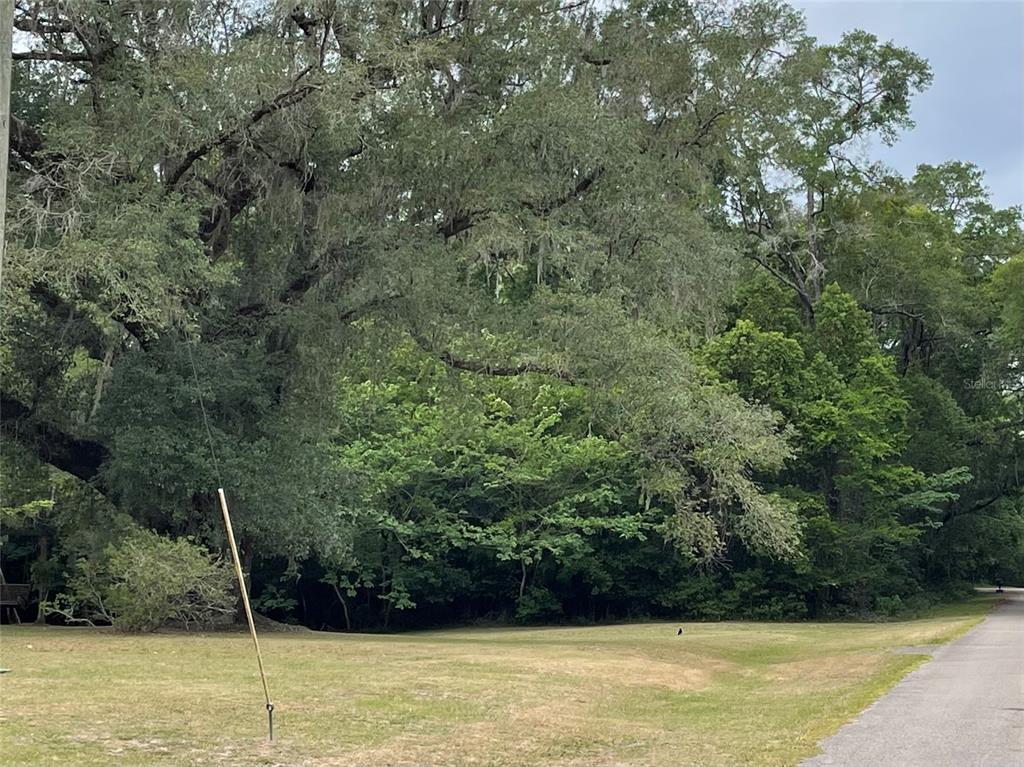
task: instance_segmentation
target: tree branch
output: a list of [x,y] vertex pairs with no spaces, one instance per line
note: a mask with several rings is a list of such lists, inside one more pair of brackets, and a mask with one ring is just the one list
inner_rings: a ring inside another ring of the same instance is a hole
[[896,306],[891,306],[887,307],[866,307],[872,314],[883,315],[898,315],[917,320],[923,318],[922,314],[915,313]]
[[992,497],[979,501],[969,508],[958,512],[958,511],[951,509],[944,515],[943,520],[944,524],[952,521],[953,519],[977,513],[1005,498],[1009,495],[1010,487],[1003,487],[996,492]]
[[10,144],[12,151],[28,163],[32,163],[35,156],[43,147],[43,139],[41,133],[16,115],[10,114]]
[[807,316],[812,322],[815,315],[814,308],[814,303],[806,290],[799,285],[795,281],[788,278],[780,271],[756,254],[751,253],[750,256],[754,261],[764,268],[782,283],[795,291],[806,312]]
[[601,177],[604,173],[604,166],[597,166],[590,172],[582,176],[573,188],[567,193],[549,202],[539,205],[529,202],[522,203],[528,208],[543,215],[547,215],[584,195]]
[[501,377],[512,377],[532,373],[536,373],[551,376],[571,384],[576,383],[576,377],[570,372],[563,369],[552,368],[531,363],[521,363],[517,365],[496,365],[488,363],[457,358],[449,352],[442,352],[437,357],[445,364],[454,369]]
[[92,61],[90,57],[84,53],[78,53],[55,51],[44,51],[32,50],[24,52],[14,52],[12,55],[12,61],[48,61],[71,62],[87,62]]
[[0,393],[0,420],[4,431],[33,452],[41,461],[87,482],[93,481],[98,477],[100,469],[108,456],[108,449],[99,442],[77,438],[54,425],[35,420],[30,408],[12,396]]
[[280,93],[271,100],[251,111],[243,124],[220,132],[216,136],[187,152],[183,160],[170,175],[166,182],[167,190],[173,190],[195,162],[204,157],[214,149],[227,143],[245,131],[253,127],[267,117],[300,102],[312,93],[319,90],[320,86],[313,84],[297,87],[299,82],[313,67],[309,66],[294,78],[289,89]]
[[[69,317],[75,314],[75,309],[72,304],[59,295],[43,282],[35,281],[29,288],[28,294],[49,314],[58,314]],[[154,339],[154,334],[140,322],[119,315],[109,314],[109,318],[120,326],[135,339],[143,350],[149,349]],[[93,322],[87,320],[88,313],[77,312],[80,320],[89,324],[90,331],[77,338],[76,343],[89,351],[93,358],[101,360],[104,350],[101,330],[95,326]]]
[[490,212],[485,209],[478,210],[459,211],[451,216],[438,226],[436,231],[444,236],[446,240],[451,238],[470,228],[483,216]]
[[728,110],[722,109],[716,112],[702,123],[694,137],[683,142],[681,146],[701,146],[701,141],[708,136],[717,121],[722,117],[728,114]]
[[37,3],[25,9],[17,8],[18,13],[15,17],[13,25],[17,30],[39,35],[47,34],[52,35],[58,35],[70,33],[75,29],[71,21],[65,18],[56,19],[52,18],[45,18],[39,15],[40,11]]

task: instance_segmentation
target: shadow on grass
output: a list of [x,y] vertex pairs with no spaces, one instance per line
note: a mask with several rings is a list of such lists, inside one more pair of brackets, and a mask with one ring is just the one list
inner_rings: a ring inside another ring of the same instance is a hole
[[937,606],[921,613],[914,617],[923,618],[961,618],[983,616],[1004,600],[1004,594],[998,594],[993,591],[979,591],[966,599]]

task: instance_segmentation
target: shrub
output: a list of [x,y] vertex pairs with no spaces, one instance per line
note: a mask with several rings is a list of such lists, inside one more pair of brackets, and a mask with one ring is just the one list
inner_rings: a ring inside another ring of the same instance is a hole
[[890,617],[894,617],[900,613],[904,606],[901,596],[897,595],[887,596],[880,595],[875,598],[875,608],[878,613]]
[[174,539],[139,529],[119,543],[108,546],[99,560],[79,560],[67,583],[67,590],[48,606],[48,611],[62,615],[70,621],[92,624],[97,621],[107,622],[124,631],[152,631],[168,623],[182,624],[187,628],[192,624],[207,624],[234,611],[234,599],[231,593],[232,573],[221,560],[212,556],[205,548],[188,539]]
[[294,622],[294,617],[292,613],[299,603],[285,590],[277,585],[267,583],[259,595],[252,599],[252,608],[264,615],[271,613],[277,614],[269,617],[283,618],[285,622]]
[[527,589],[518,603],[515,615],[517,621],[525,623],[553,620],[561,617],[563,611],[561,601],[549,589],[539,586],[532,586]]

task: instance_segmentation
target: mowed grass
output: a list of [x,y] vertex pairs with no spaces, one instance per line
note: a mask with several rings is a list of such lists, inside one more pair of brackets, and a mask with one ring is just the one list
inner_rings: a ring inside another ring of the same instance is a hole
[[984,596],[924,619],[887,623],[655,623],[579,628],[445,630],[388,636],[312,633],[263,634],[261,641],[275,704],[276,741],[268,745],[261,689],[248,635],[165,633],[132,637],[101,629],[4,626],[0,638],[0,665],[14,670],[0,677],[0,762],[6,766],[251,765],[613,765],[792,765],[816,751],[816,745],[925,658],[894,649],[946,642],[970,628],[992,604],[994,596]]

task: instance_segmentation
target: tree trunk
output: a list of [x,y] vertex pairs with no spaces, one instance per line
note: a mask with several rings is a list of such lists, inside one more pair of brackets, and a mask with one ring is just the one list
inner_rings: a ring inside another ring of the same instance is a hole
[[815,219],[815,196],[813,184],[808,183],[806,189],[806,224],[810,261],[804,286],[807,294],[807,299],[812,306],[820,298],[825,280],[825,269],[820,249],[820,244]]
[[[254,560],[254,546],[243,540],[240,544],[239,549],[240,564],[242,570],[246,596],[251,596],[252,581],[251,574],[252,564]],[[245,624],[246,620],[245,610],[242,593],[239,592],[236,602],[236,609],[235,622]]]
[[109,376],[115,351],[115,344],[112,343],[105,352],[101,368],[98,374],[94,390],[93,399],[91,407],[87,421],[91,423],[95,416],[99,408],[102,398],[106,381]]
[[346,631],[351,631],[351,626],[349,613],[346,600],[337,585],[331,583],[332,587],[342,607]]
[[825,615],[825,609],[829,601],[830,589],[829,585],[816,588],[815,592],[814,607],[815,619],[822,619]]
[[[48,598],[50,582],[48,575],[45,584],[41,583],[37,584],[39,600],[39,605],[35,622],[37,624],[45,624],[45,614],[42,605]],[[45,535],[40,535],[38,542],[38,549],[37,564],[41,570],[44,570],[48,561],[49,538]]]

